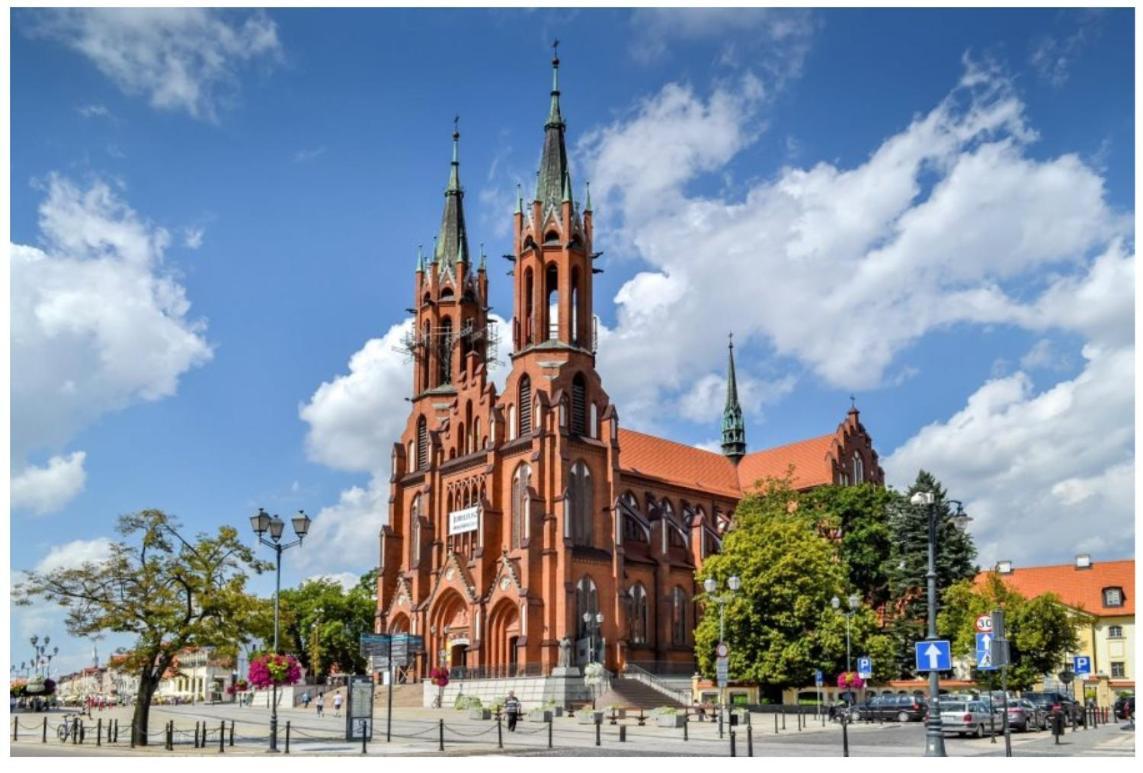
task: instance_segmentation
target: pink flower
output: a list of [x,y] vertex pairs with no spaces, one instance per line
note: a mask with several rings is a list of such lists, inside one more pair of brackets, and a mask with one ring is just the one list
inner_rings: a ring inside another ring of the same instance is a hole
[[251,658],[248,677],[251,684],[258,688],[265,688],[275,685],[288,685],[297,683],[301,677],[301,671],[299,663],[293,656],[264,653]]

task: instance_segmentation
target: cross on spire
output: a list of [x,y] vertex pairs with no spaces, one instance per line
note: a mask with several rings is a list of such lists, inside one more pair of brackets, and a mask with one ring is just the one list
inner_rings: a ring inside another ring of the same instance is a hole
[[554,39],[552,44],[553,52],[553,59],[558,62],[558,50],[559,42],[558,38]]

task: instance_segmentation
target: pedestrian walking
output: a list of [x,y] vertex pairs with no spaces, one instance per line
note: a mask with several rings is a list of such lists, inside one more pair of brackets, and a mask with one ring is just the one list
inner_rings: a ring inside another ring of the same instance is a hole
[[335,712],[335,717],[340,717],[340,711],[342,703],[342,695],[340,692],[336,692],[333,699],[333,704]]
[[302,700],[304,709],[308,709],[311,701],[311,697],[308,690],[303,693]]
[[324,697],[324,693],[320,693],[317,698],[316,703],[316,713],[318,718],[322,717],[324,713],[324,705],[325,701]]
[[521,704],[518,698],[515,697],[514,691],[510,691],[505,701],[505,708],[508,720],[508,730],[513,733],[515,730],[519,714],[521,710]]

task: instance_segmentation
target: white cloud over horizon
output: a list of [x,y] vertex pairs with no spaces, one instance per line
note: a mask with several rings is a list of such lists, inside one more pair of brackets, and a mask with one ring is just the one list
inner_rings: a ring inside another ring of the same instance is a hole
[[47,554],[35,567],[35,572],[44,573],[59,569],[81,568],[85,563],[102,561],[109,557],[112,542],[109,538],[99,537],[91,540],[76,540],[60,545],[52,546]]
[[97,8],[45,9],[36,13],[26,33],[58,41],[87,58],[125,93],[146,95],[152,107],[163,110],[181,110],[198,119],[217,123],[220,110],[233,103],[239,90],[239,68],[253,64],[274,65],[283,55],[275,22],[262,11],[242,15],[230,9],[174,8]]
[[11,506],[13,510],[27,509],[38,515],[58,511],[83,490],[86,480],[84,465],[86,454],[81,450],[66,456],[53,456],[46,466],[29,465],[11,479]]

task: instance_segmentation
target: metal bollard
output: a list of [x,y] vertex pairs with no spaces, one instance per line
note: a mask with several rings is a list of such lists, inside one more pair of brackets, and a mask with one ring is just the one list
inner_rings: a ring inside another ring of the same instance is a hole
[[439,720],[439,751],[444,751],[444,724],[443,718]]
[[689,741],[689,715],[684,715],[683,732],[684,737],[684,741]]
[[644,709],[640,707],[640,713],[638,719],[638,726],[645,726],[645,718]]
[[601,717],[597,716],[595,724],[596,734],[595,746],[601,746]]
[[18,718],[13,716],[13,741],[18,740]]
[[46,715],[43,719],[42,732],[42,743],[46,744],[47,740],[47,726],[48,724]]
[[626,729],[627,729],[626,725],[619,725],[619,742],[626,742]]
[[79,743],[82,744],[85,742],[85,726],[82,719],[78,720],[79,724]]
[[497,713],[496,721],[497,723],[498,748],[502,749],[503,745],[502,724],[499,713]]
[[736,754],[736,732],[734,728],[730,728],[729,732],[730,750],[730,756],[735,758]]
[[753,757],[752,729],[752,727],[748,722],[747,727],[747,741],[748,757]]
[[97,722],[97,747],[102,745],[103,720],[101,716]]
[[225,720],[220,720],[219,737],[219,746],[218,750],[220,754],[225,752]]
[[781,721],[782,731],[786,730],[786,715],[783,707],[781,714]]
[[200,723],[196,719],[194,730],[193,748],[199,748],[199,731]]
[[174,730],[173,725],[173,720],[170,720],[167,725],[167,735],[166,739],[167,743],[167,750],[173,751],[173,734]]
[[548,718],[548,747],[549,749],[553,748],[552,743],[553,726],[553,722],[552,718]]
[[285,746],[284,753],[289,754],[289,750],[291,730],[291,724],[290,720],[287,720],[285,730]]
[[362,749],[362,754],[365,755],[367,754],[367,743],[368,735],[366,731],[367,727],[367,720],[363,719],[361,721]]
[[843,713],[841,720],[842,726],[843,748],[843,757],[849,757],[848,731],[847,729],[848,723],[846,715]]
[[774,731],[776,735],[779,732],[778,721],[778,715],[775,711],[774,715]]
[[229,746],[232,747],[234,746],[234,739],[235,723],[232,719],[230,723],[229,738]]

